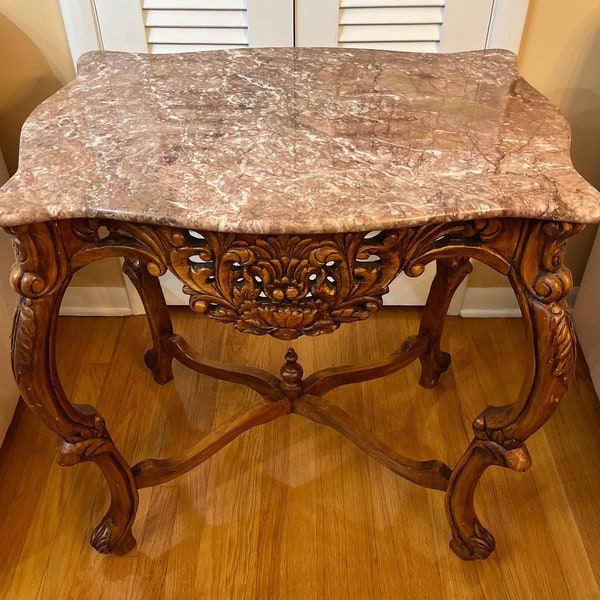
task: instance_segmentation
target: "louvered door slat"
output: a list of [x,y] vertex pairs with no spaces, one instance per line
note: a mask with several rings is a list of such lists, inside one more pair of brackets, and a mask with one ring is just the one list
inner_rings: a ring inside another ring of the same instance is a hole
[[166,9],[178,10],[182,9],[213,10],[245,10],[247,6],[246,0],[144,0],[142,4],[144,9]]
[[248,18],[246,0],[143,0],[144,23],[150,53],[161,53],[195,51],[248,46]]
[[338,47],[351,48],[359,48],[381,50],[388,50],[406,52],[433,53],[438,52],[439,41],[407,41],[403,42],[393,41],[389,42],[383,41],[376,41],[360,42],[354,41],[352,42],[340,42]]
[[430,7],[428,6],[443,7],[445,4],[445,0],[341,0],[340,4],[340,8],[351,7],[413,7],[417,6],[422,7]]
[[443,9],[438,7],[358,7],[356,8],[342,8],[340,11],[340,25],[359,24],[440,24],[443,22]]
[[186,28],[199,27],[226,27],[247,28],[247,19],[246,10],[149,10],[145,14],[145,23],[147,28],[152,27],[162,28],[165,27],[182,27]]
[[221,44],[226,45],[238,45],[247,43],[247,32],[245,29],[223,28],[176,28],[152,28],[149,33],[148,42],[151,44],[206,44],[217,45]]
[[340,33],[339,43],[352,42],[384,41],[391,42],[428,41],[439,41],[439,26],[435,25],[380,25],[376,26],[364,25],[356,25],[358,26],[343,27]]
[[444,14],[444,0],[341,0],[338,15],[338,45],[345,47],[358,47],[423,52],[438,52]]

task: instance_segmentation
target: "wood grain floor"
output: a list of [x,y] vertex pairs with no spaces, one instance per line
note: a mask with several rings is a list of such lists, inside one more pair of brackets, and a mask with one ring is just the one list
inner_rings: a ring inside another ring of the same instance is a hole
[[[522,475],[494,467],[485,474],[477,498],[481,519],[496,536],[497,551],[485,562],[466,563],[451,554],[441,492],[421,489],[386,470],[336,433],[293,415],[248,432],[194,471],[161,487],[141,491],[140,509],[134,530],[139,546],[126,557],[100,556],[87,543],[90,532],[105,510],[108,494],[98,468],[88,464],[63,469],[52,462],[53,436],[21,405],[0,453],[0,599],[146,599],[477,599],[600,598],[600,406],[583,363],[579,365],[576,381],[555,417],[528,443],[533,459],[533,469]],[[232,384],[216,382],[176,366],[175,381],[161,387],[154,384],[141,359],[150,339],[143,318],[62,318],[58,353],[64,386],[73,401],[93,404],[101,411],[118,446],[129,461],[179,453],[249,400],[251,392]],[[387,443],[415,459],[438,458],[453,465],[470,440],[470,422],[488,404],[505,404],[515,399],[523,372],[522,332],[519,320],[466,320],[451,317],[446,327],[446,346],[453,354],[453,364],[433,391],[419,388],[417,365],[382,380],[340,388],[327,396],[361,419]],[[394,350],[405,336],[417,330],[418,310],[386,309],[364,323],[347,325],[334,335],[293,342],[306,374],[325,366],[375,358]],[[200,352],[214,358],[242,361],[278,372],[287,344],[275,340],[245,336],[184,310],[174,309],[174,324]]]

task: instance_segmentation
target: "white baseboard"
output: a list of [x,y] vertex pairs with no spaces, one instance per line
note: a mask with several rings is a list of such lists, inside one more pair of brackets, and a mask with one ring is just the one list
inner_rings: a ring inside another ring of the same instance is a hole
[[66,292],[60,310],[60,314],[66,316],[124,316],[132,314],[131,308],[125,287],[119,286],[110,286],[108,287],[69,287]]
[[[521,317],[521,312],[512,288],[508,287],[503,287],[481,288],[474,287],[466,289],[462,307],[459,313],[461,317],[468,318],[510,318]],[[578,292],[579,287],[574,287],[568,295],[567,300],[570,306],[573,306]]]
[[[62,303],[60,314],[67,316],[122,316],[143,313],[143,309],[138,311],[132,309],[129,296],[125,287],[115,286],[108,287],[72,287],[68,288]],[[464,298],[460,289],[457,300],[462,300],[462,307],[458,310],[451,310],[449,314],[458,314],[462,317],[469,318],[501,318],[520,317],[521,313],[512,289],[508,287],[479,288],[475,287],[467,287],[464,291]],[[181,293],[181,284],[168,281],[163,287],[168,305],[187,304],[188,297]],[[568,298],[569,305],[573,306],[579,288],[573,288]],[[416,300],[415,305],[424,304]]]
[[511,287],[475,288],[466,288],[462,307],[459,313],[461,317],[470,318],[502,318],[521,317],[521,312],[513,291]]

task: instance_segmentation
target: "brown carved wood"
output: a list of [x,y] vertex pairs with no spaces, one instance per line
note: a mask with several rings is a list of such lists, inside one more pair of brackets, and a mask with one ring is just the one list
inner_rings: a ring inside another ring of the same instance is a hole
[[[447,512],[452,532],[451,548],[464,559],[485,558],[494,548],[493,536],[483,528],[472,505],[479,478],[490,464],[521,471],[531,464],[524,442],[551,416],[574,375],[575,340],[565,299],[572,282],[563,262],[565,243],[581,226],[520,219],[498,219],[437,224],[372,233],[364,232],[310,235],[269,235],[202,232],[108,220],[79,219],[12,227],[16,259],[10,281],[20,297],[13,332],[12,351],[14,374],[27,404],[59,437],[55,459],[63,466],[92,460],[102,469],[111,493],[110,509],[92,534],[92,545],[101,552],[127,553],[135,543],[131,530],[137,508],[137,489],[162,483],[189,471],[248,429],[292,412],[337,430],[391,470],[420,485],[445,491]],[[200,373],[247,386],[261,396],[250,408],[235,415],[179,457],[146,459],[131,467],[118,451],[101,416],[92,407],[71,405],[60,383],[55,364],[55,337],[60,301],[75,270],[107,256],[124,257],[124,271],[139,292],[147,313],[153,345],[144,358],[156,381],[163,384],[172,379],[171,363],[173,359]],[[509,278],[521,307],[528,334],[529,369],[520,394],[512,406],[487,408],[474,422],[474,439],[453,469],[438,460],[416,461],[400,455],[323,396],[336,387],[390,374],[419,358],[422,366],[421,385],[434,386],[451,361],[440,345],[444,319],[453,294],[470,269],[470,259],[479,259]],[[361,320],[378,310],[391,280],[401,272],[417,277],[432,260],[438,268],[417,334],[407,338],[392,355],[368,363],[321,369],[306,377],[295,350],[287,349],[279,376],[254,368],[215,362],[199,356],[173,328],[157,277],[169,270],[179,278],[194,310],[245,332],[285,339],[332,332],[344,323]]]

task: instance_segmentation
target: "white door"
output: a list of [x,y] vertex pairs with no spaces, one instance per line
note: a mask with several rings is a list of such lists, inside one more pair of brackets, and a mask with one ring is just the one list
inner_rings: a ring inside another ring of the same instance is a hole
[[368,48],[420,52],[453,52],[475,50],[487,48],[501,48],[518,51],[529,0],[296,0],[296,31],[295,46],[315,46]]
[[[421,52],[455,52],[497,47],[518,51],[529,0],[90,0],[59,0],[74,61],[85,51],[97,49],[158,53],[254,46],[312,46],[373,48]],[[429,265],[424,274],[414,280],[402,275],[393,282],[384,303],[399,305],[424,305],[435,270],[435,265]],[[168,303],[185,305],[188,301],[176,279],[168,274],[162,279]],[[450,308],[450,314],[458,314],[464,292],[464,283]],[[140,308],[131,295],[134,312]]]
[[74,63],[86,51],[99,49],[134,52],[167,53],[241,47],[293,46],[294,30],[293,3],[282,0],[88,0],[59,0]]

